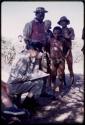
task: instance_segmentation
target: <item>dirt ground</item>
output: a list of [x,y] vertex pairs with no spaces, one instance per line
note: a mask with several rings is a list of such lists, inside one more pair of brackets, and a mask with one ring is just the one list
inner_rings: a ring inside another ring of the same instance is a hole
[[[24,124],[40,124],[61,123],[82,123],[84,119],[84,77],[83,72],[84,66],[83,66],[84,64],[81,59],[81,61],[77,63],[74,63],[74,68],[75,78],[74,83],[71,87],[71,85],[68,73],[69,74],[67,67],[66,68],[66,72],[65,70],[66,76],[67,88],[62,91],[61,93],[56,91],[56,96],[59,97],[55,100],[50,99],[52,98],[45,97],[41,97],[39,98],[39,102],[41,105],[34,115],[31,117],[30,118],[28,117],[21,119],[21,123]],[[2,74],[7,81],[8,77],[6,73],[6,76],[4,70],[1,71],[3,71]],[[7,69],[7,66],[5,71],[9,71],[10,68],[8,67]]]
[[69,79],[69,75],[66,75],[67,83],[68,84],[66,89],[61,92],[62,93],[56,92],[56,94],[58,98],[55,100],[50,99],[52,98],[44,97],[40,97],[39,100],[40,104],[42,105],[37,111],[31,118],[25,119],[23,123],[26,124],[38,124],[55,123],[82,123],[84,119],[84,84],[83,75],[79,74],[75,74],[75,80],[73,85],[71,87]]

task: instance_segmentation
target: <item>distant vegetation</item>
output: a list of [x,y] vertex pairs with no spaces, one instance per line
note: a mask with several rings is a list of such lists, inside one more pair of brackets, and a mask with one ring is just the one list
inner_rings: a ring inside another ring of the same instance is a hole
[[[13,60],[15,58],[16,52],[17,54],[15,47],[17,47],[13,45],[11,40],[8,40],[4,37],[2,37],[1,44],[1,57],[2,65],[7,64],[11,65]],[[78,41],[73,42],[72,53],[73,51],[73,61],[74,63],[78,63],[83,60],[83,55],[81,51],[82,45],[83,47],[83,42],[80,40],[76,40]],[[18,48],[17,49],[17,50],[21,48],[20,47]]]
[[10,40],[6,40],[6,38],[2,38],[1,43],[1,57],[2,65],[4,64],[2,63],[7,64],[12,64],[12,62],[15,57],[16,53],[15,49]]

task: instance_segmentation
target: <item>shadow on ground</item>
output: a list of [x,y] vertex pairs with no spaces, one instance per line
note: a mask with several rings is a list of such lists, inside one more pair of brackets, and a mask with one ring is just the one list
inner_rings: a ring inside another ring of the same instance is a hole
[[[61,122],[66,123],[81,123],[83,122],[84,112],[84,86],[83,84],[84,80],[83,75],[79,74],[75,74],[75,80],[73,85],[68,87],[68,89],[64,91],[63,95],[59,98],[55,100],[51,100],[50,98],[44,97],[40,97],[40,100],[39,101],[41,102],[42,106],[31,119],[26,121],[26,123],[34,124],[47,123],[63,123]],[[69,76],[68,74],[66,76],[67,82],[70,86]]]

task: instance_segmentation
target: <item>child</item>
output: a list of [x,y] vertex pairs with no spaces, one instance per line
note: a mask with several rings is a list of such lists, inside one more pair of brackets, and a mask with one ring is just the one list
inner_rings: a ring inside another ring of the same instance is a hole
[[65,78],[65,72],[64,74],[65,66],[65,59],[63,53],[63,45],[60,39],[61,39],[61,32],[62,32],[60,27],[56,26],[58,27],[54,27],[53,32],[53,36],[55,37],[51,39],[50,44],[50,51],[51,65],[51,75],[52,85],[54,93],[55,95],[56,84],[55,86],[56,79],[56,75],[62,83],[63,81],[65,86],[66,85]]
[[72,85],[74,82],[74,77],[73,66],[73,62],[72,47],[72,43],[75,38],[75,36],[74,29],[72,27],[68,27],[69,23],[70,25],[70,21],[66,16],[62,16],[58,22],[57,23],[61,26],[62,32],[62,37],[63,45],[64,49],[63,47],[63,52],[65,57],[65,61],[67,62],[68,69],[70,73],[70,81]]

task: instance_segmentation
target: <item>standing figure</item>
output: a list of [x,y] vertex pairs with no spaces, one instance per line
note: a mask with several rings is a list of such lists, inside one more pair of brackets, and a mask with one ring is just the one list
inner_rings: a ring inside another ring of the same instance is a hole
[[74,31],[72,27],[69,28],[66,26],[70,24],[70,21],[64,16],[62,17],[61,17],[59,21],[58,20],[58,24],[62,27],[62,34],[63,48],[63,52],[65,56],[65,57],[68,67],[70,74],[71,83],[73,84],[74,80],[73,66],[73,58],[71,48],[72,50],[72,39],[73,41],[75,36]]
[[41,62],[41,68],[44,72],[49,73],[50,73],[50,61],[49,57],[50,51],[50,41],[53,36],[53,34],[51,30],[50,31],[51,27],[51,21],[50,20],[46,20],[44,21],[45,27],[45,36],[46,42],[45,46],[42,57]]
[[58,27],[54,27],[53,32],[53,36],[55,37],[51,39],[50,44],[50,51],[51,65],[51,74],[52,84],[54,92],[55,94],[56,84],[56,76],[61,82],[62,84],[63,82],[66,87],[65,74],[64,72],[65,68],[65,60],[63,52],[63,45],[61,39],[60,41],[61,36],[61,32],[62,32],[61,28],[57,26]]
[[51,30],[50,31],[51,27],[52,24],[50,20],[46,20],[44,21],[45,25],[45,31],[46,43],[46,47],[45,48],[46,52],[50,53],[50,40],[53,36],[53,34]]
[[35,11],[34,10],[35,15],[35,19],[31,21],[31,22],[26,24],[23,31],[24,40],[27,46],[29,45],[29,47],[32,42],[35,46],[36,44],[39,49],[39,51],[42,51],[42,47],[44,47],[45,43],[45,33],[44,24],[43,20],[45,16],[45,13],[49,12],[47,11],[42,7],[37,7]]

